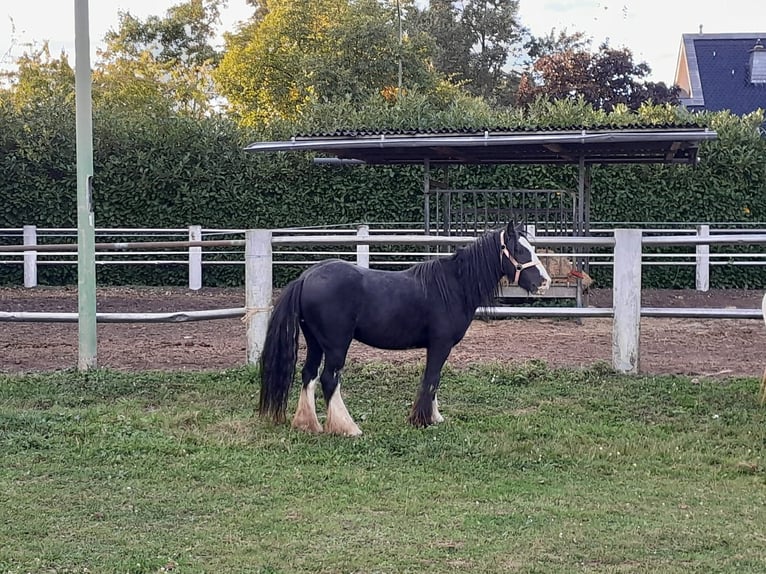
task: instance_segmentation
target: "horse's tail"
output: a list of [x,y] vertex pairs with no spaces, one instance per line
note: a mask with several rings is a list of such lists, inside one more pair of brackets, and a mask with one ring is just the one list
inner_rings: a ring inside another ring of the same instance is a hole
[[273,310],[268,326],[264,347],[260,359],[260,374],[261,380],[259,410],[260,416],[269,416],[276,422],[284,422],[289,393],[295,374],[295,366],[297,360],[301,295],[303,283],[303,276],[290,283],[285,288]]

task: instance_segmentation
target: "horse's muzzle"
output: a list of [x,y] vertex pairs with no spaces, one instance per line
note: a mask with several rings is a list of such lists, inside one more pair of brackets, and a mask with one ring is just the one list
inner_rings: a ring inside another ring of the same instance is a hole
[[550,285],[550,280],[546,279],[543,279],[543,282],[532,290],[531,293],[535,295],[543,295],[549,289]]

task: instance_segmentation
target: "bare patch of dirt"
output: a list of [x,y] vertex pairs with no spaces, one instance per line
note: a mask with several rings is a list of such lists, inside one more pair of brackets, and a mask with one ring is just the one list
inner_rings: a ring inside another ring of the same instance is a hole
[[[641,370],[646,373],[712,376],[761,376],[766,365],[766,329],[761,321],[747,320],[645,319],[641,323]],[[245,363],[245,326],[239,318],[178,324],[98,324],[98,364],[102,367],[121,370],[212,370],[239,366]],[[584,319],[523,319],[474,322],[461,343],[453,351],[448,362],[456,367],[489,361],[519,363],[538,358],[553,366],[581,367],[611,360],[612,319],[588,318]],[[22,372],[71,368],[77,365],[78,328],[76,323],[0,323],[0,372]],[[205,289],[195,292],[179,288],[105,288],[98,291],[97,307],[99,312],[163,312],[212,309],[244,306],[244,291],[240,289]],[[658,307],[760,308],[762,291],[716,290],[704,293],[694,291],[646,290],[642,296],[642,305]],[[77,312],[77,291],[72,288],[0,288],[0,311]],[[383,351],[353,343],[348,361],[385,361],[397,363],[423,362],[424,351]],[[611,306],[611,291],[593,289],[588,304],[600,307]]]

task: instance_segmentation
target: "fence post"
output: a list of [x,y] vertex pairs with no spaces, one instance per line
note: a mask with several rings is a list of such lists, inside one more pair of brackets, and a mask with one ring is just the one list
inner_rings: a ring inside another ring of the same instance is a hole
[[[710,255],[710,244],[698,244],[696,247],[696,290],[705,292],[709,291]],[[710,234],[710,225],[699,225],[697,228],[697,236],[701,238],[708,238]]]
[[[525,226],[525,230],[529,238],[530,238],[533,243],[536,237],[536,225],[534,224],[530,224]],[[533,254],[536,250],[536,247],[532,245]]]
[[640,316],[641,306],[641,268],[642,234],[641,229],[616,229],[614,233],[615,239],[614,258],[613,307],[612,363],[614,370],[623,373],[638,373],[639,367]]
[[[357,244],[356,251],[356,262],[359,267],[369,268],[370,260],[370,254],[369,256],[370,249],[368,244]],[[360,225],[357,230],[357,238],[365,238],[369,237],[369,225]]]
[[[193,246],[188,248],[188,277],[190,290],[199,290],[202,286],[202,247]],[[189,241],[202,241],[202,229],[200,225],[189,225],[188,232]]]
[[[23,257],[24,279],[24,288],[32,288],[37,286],[37,251],[25,251]],[[23,246],[37,245],[37,235],[36,226],[32,225],[25,225],[23,228]]]
[[272,301],[272,230],[246,230],[245,262],[246,304],[247,343],[246,350],[248,364],[258,364],[265,342]]

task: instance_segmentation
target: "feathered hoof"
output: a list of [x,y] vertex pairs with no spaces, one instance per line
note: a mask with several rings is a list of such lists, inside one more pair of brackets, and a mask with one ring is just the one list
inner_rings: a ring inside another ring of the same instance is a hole
[[411,425],[417,428],[424,428],[434,424],[434,416],[433,401],[429,398],[425,399],[419,396],[413,405],[408,420]]
[[421,412],[420,413],[413,410],[410,414],[408,418],[408,423],[417,428],[424,428],[429,426],[433,424],[432,418],[430,413],[426,414]]
[[314,420],[304,420],[294,419],[291,424],[292,428],[297,430],[311,434],[319,434],[323,432],[322,425],[318,421]]
[[352,437],[360,436],[363,434],[361,430],[350,418],[349,420],[335,421],[327,421],[325,427],[325,433],[339,436]]

